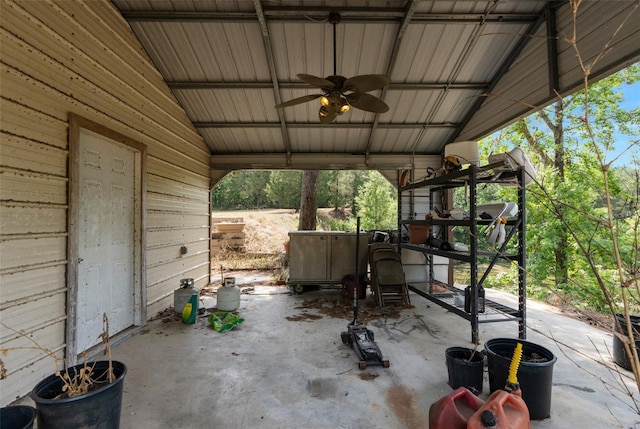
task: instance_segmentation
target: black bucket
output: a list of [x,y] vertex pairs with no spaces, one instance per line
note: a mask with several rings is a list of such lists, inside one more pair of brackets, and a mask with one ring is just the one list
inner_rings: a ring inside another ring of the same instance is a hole
[[36,412],[34,408],[29,406],[19,405],[0,408],[0,428],[5,429],[32,429],[35,420]]
[[[627,370],[631,370],[632,368],[631,361],[624,348],[622,340],[614,333],[613,338],[613,357],[616,364]],[[632,329],[634,333],[634,338],[636,338],[635,345],[639,355],[640,355],[640,317],[636,316],[630,316],[630,320],[632,325]],[[622,334],[626,336],[626,320],[623,314],[616,314],[617,320],[622,330]],[[618,328],[618,324],[614,324],[614,331],[620,333],[621,332]]]
[[[125,364],[112,360],[114,374],[117,379],[111,383],[106,383],[108,366],[108,361],[97,361],[94,367],[94,377],[98,383],[104,382],[103,386],[86,394],[71,398],[53,399],[62,392],[62,381],[57,375],[51,375],[36,385],[30,395],[36,405],[38,429],[64,429],[73,428],[96,429],[119,429],[122,400],[123,383],[127,370]],[[68,373],[72,376],[85,365],[81,364],[68,369]]]
[[483,353],[468,348],[460,347],[452,347],[445,350],[448,378],[448,384],[454,389],[461,387],[465,387],[477,394],[482,393],[483,384],[484,358]]
[[[551,351],[539,345],[519,339],[498,338],[489,340],[485,344],[485,349],[487,353],[490,393],[505,388],[512,357],[518,342],[522,344],[523,357],[519,366],[517,377],[521,390],[523,399],[529,410],[531,420],[542,420],[550,417],[552,386],[553,366],[557,359]],[[527,358],[534,355],[540,360],[528,361]]]

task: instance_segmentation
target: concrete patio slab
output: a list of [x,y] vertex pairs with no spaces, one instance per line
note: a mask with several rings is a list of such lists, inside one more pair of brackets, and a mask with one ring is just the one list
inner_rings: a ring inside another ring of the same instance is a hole
[[[303,304],[313,299],[327,307],[345,304],[339,290],[329,289],[294,295],[285,287],[268,286],[268,279],[236,276],[236,283],[250,293],[242,294],[239,314],[246,320],[226,333],[215,332],[201,315],[195,325],[187,325],[171,315],[151,321],[141,332],[114,348],[113,358],[127,363],[128,371],[125,381],[121,425],[124,429],[283,428],[342,428],[359,429],[428,428],[429,405],[453,391],[447,384],[445,350],[452,346],[473,347],[470,341],[470,327],[466,321],[416,295],[411,296],[413,307],[400,310],[397,318],[382,317],[367,323],[384,355],[392,365],[386,369],[376,365],[359,371],[355,351],[342,343],[340,337],[350,320],[328,316],[317,308]],[[532,428],[558,429],[573,428],[640,428],[640,419],[625,388],[639,398],[631,373],[617,367],[610,358],[611,335],[580,321],[565,316],[551,306],[528,301],[528,340],[550,349],[558,358],[553,371],[551,418],[530,423]],[[518,329],[514,322],[481,324],[481,348],[486,340],[499,337],[515,337]],[[510,295],[488,291],[493,300],[514,300]],[[483,400],[489,396],[489,385],[485,368]],[[215,298],[204,298],[205,307],[215,307]]]
[[[127,363],[129,370],[125,384],[122,424],[123,428],[198,428],[215,427],[238,428],[428,428],[428,411],[431,404],[452,391],[447,384],[445,349],[452,346],[472,347],[468,322],[417,296],[411,296],[414,308],[401,310],[400,317],[374,320],[368,324],[385,356],[391,363],[390,368],[374,367],[358,370],[355,352],[340,341],[340,333],[346,329],[349,320],[329,317],[312,308],[300,305],[306,300],[321,299],[329,306],[343,303],[338,290],[321,290],[293,296],[285,287],[258,286],[252,280],[253,292],[242,295],[239,313],[246,321],[227,333],[216,333],[202,316],[194,326],[176,321],[155,320],[142,332],[114,349],[114,357]],[[554,367],[551,419],[532,422],[531,428],[640,428],[640,417],[628,404],[632,402],[618,391],[622,382],[638,397],[630,372],[618,369],[608,356],[607,347],[611,340],[610,334],[558,313],[554,308],[530,301],[528,339],[553,351],[559,359]],[[481,326],[481,342],[497,337],[514,337],[517,332],[515,322],[485,324]],[[486,400],[490,390],[485,371],[484,393],[479,396]],[[492,299],[514,299],[508,295],[493,293]],[[249,279],[237,278],[240,287]]]

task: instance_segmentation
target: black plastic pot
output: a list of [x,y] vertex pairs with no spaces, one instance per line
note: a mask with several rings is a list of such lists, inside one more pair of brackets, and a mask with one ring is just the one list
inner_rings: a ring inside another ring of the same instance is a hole
[[[36,385],[30,395],[36,404],[37,420],[37,429],[66,429],[70,428],[97,429],[119,429],[124,377],[127,371],[125,364],[116,361],[112,361],[114,373],[116,377],[115,381],[107,384],[108,361],[99,361],[95,363],[93,378],[103,386],[86,394],[71,398],[54,399],[62,392],[63,381],[56,375],[49,376]],[[71,377],[85,365],[81,364],[67,370]]]
[[483,385],[484,357],[482,353],[477,351],[475,353],[472,349],[461,347],[452,347],[445,350],[448,378],[448,384],[454,389],[461,387],[465,387],[473,391],[477,394],[482,393]]
[[[631,370],[632,366],[631,361],[625,349],[622,341],[615,333],[613,336],[613,357],[616,364],[627,370]],[[640,355],[640,317],[636,316],[630,316],[630,319],[634,333],[634,337],[636,338],[635,345],[639,355]],[[622,331],[618,328],[618,324],[614,324],[614,331],[622,334],[626,336],[626,320],[623,314],[615,314]]]
[[[553,367],[557,359],[551,351],[539,345],[524,340],[504,338],[489,339],[485,344],[485,349],[487,353],[490,393],[505,388],[512,357],[518,342],[523,345],[523,356],[517,373],[517,377],[521,390],[523,399],[529,410],[531,420],[542,420],[550,417],[552,387]],[[534,355],[539,358],[534,361],[527,361],[527,358]]]
[[29,406],[20,405],[18,406],[0,407],[0,428],[5,429],[32,429],[35,420],[36,412],[34,408]]

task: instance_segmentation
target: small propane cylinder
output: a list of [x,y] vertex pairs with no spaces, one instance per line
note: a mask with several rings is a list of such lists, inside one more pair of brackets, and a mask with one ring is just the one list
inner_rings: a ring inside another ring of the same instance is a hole
[[236,286],[234,277],[229,277],[224,279],[223,285],[217,291],[217,301],[216,306],[219,311],[234,311],[238,309],[240,305],[240,297],[241,293],[240,289]]
[[189,301],[194,294],[197,296],[199,295],[198,289],[194,287],[194,280],[191,278],[180,279],[180,287],[174,291],[174,312],[181,315],[183,311],[185,306]]
[[480,398],[464,387],[459,387],[450,394],[442,398],[438,401],[432,404],[429,410],[429,429],[466,429],[468,421],[471,417],[484,403]]

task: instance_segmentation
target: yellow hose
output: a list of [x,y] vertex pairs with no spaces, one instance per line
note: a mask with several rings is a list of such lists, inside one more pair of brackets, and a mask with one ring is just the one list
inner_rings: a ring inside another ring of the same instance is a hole
[[518,385],[517,377],[517,373],[520,363],[522,355],[522,343],[517,343],[510,365],[508,378],[507,382],[514,385]]

